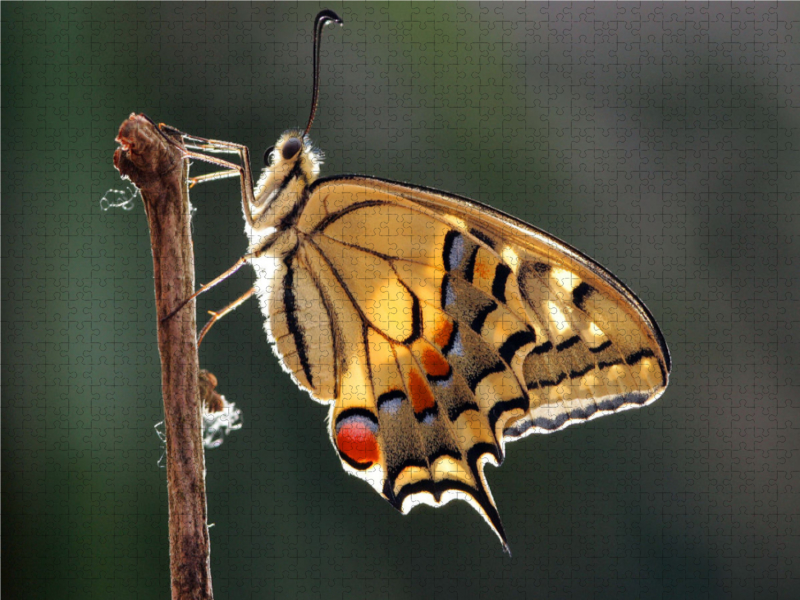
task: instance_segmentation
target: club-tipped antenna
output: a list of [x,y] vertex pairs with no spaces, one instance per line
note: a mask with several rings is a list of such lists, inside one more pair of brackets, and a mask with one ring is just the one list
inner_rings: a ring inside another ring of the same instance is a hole
[[310,116],[303,135],[307,135],[311,127],[315,117],[318,102],[319,90],[320,54],[321,36],[324,26],[330,22],[334,22],[341,25],[343,21],[336,13],[329,9],[325,9],[318,13],[315,19],[314,27],[313,48],[313,92]]

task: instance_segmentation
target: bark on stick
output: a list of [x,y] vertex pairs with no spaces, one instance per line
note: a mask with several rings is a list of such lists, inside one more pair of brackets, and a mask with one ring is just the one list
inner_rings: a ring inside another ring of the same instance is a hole
[[114,164],[121,174],[129,178],[140,190],[149,224],[153,257],[159,350],[161,359],[166,441],[172,600],[211,600],[213,596],[211,580],[205,480],[204,453],[202,442],[201,404],[198,388],[198,357],[196,339],[196,308],[193,300],[171,319],[161,322],[181,301],[192,294],[195,286],[193,249],[190,231],[190,215],[188,195],[188,161],[183,160],[181,139],[176,138],[173,145],[149,119],[141,115],[132,115],[121,125],[117,139],[121,147],[114,152]]

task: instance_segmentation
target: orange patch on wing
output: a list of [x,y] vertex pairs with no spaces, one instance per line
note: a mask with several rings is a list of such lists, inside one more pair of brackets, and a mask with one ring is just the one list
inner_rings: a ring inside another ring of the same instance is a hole
[[494,265],[488,263],[481,259],[480,254],[479,255],[473,270],[474,274],[479,275],[481,279],[489,280],[493,278],[493,273]]
[[354,461],[361,464],[366,464],[378,462],[379,457],[379,451],[378,442],[373,432],[367,424],[361,421],[354,419],[343,424],[338,430],[336,440],[337,445],[341,452],[345,454]]
[[449,375],[450,371],[450,365],[442,356],[431,347],[425,347],[422,353],[421,361],[423,367],[428,375],[434,377],[443,377]]
[[452,335],[453,325],[451,321],[444,319],[437,325],[434,335],[434,341],[440,348],[444,348],[449,342]]
[[411,369],[409,376],[409,389],[411,397],[411,401],[414,412],[418,414],[426,410],[435,406],[435,401],[427,383],[417,369]]

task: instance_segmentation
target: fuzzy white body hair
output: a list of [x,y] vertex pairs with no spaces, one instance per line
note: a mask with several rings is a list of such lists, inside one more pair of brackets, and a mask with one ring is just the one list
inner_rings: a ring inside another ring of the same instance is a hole
[[[249,215],[245,212],[245,232],[249,241],[249,261],[256,273],[255,290],[261,311],[265,319],[265,329],[270,344],[284,371],[288,373],[299,387],[306,389],[285,362],[279,351],[271,328],[270,309],[274,294],[280,294],[286,272],[284,258],[296,247],[298,239],[293,222],[285,220],[298,206],[306,201],[309,187],[318,177],[323,156],[300,131],[290,130],[281,135],[274,148],[267,154],[268,163],[262,171],[254,189],[254,200],[249,206]],[[300,149],[292,156],[286,156],[287,143],[296,145]]]

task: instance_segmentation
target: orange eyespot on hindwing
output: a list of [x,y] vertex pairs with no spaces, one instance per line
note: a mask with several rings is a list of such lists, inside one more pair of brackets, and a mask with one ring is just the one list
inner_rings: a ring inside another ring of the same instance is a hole
[[366,469],[379,460],[380,455],[379,444],[377,439],[378,425],[377,420],[369,411],[356,409],[352,409],[341,414],[337,420],[336,427],[336,445],[343,459],[354,468],[361,470]]

